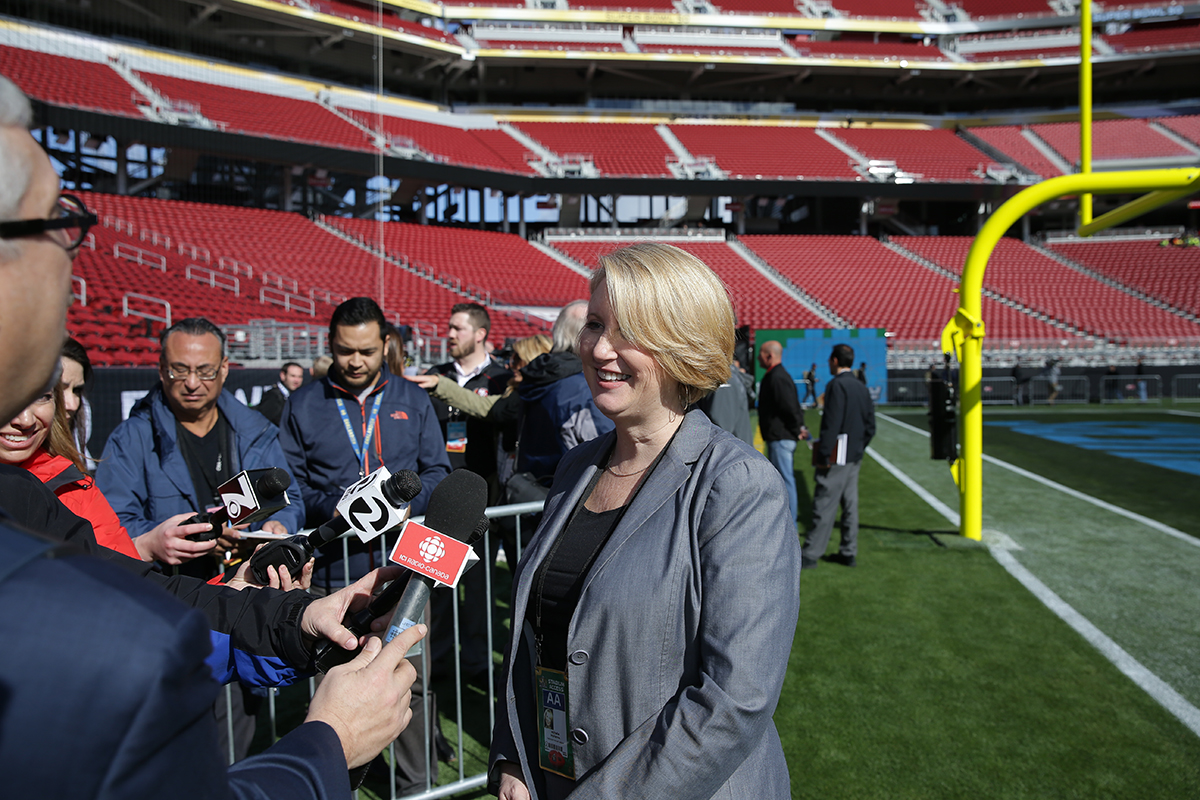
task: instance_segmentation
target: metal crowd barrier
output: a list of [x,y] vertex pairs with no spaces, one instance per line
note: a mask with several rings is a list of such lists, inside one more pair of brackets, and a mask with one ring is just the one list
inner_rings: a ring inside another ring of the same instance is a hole
[[[454,743],[457,756],[457,775],[454,780],[435,787],[430,777],[437,755],[431,749],[432,729],[430,687],[430,659],[431,643],[428,638],[424,641],[418,669],[426,689],[424,695],[425,791],[404,797],[420,800],[448,797],[484,787],[487,779],[486,771],[471,775],[465,775],[464,739],[463,680],[461,661],[457,654],[461,645],[458,602],[453,602],[452,607],[454,670],[454,721],[458,739]],[[486,595],[491,601],[486,604],[485,622],[486,626],[487,665],[486,676],[489,733],[495,723],[495,688],[496,667],[492,655],[495,650],[493,639],[493,572],[496,566],[490,559],[492,534],[489,530],[476,548],[482,563],[474,569],[486,568],[484,586]],[[543,501],[490,507],[485,512],[489,518],[515,517],[516,555],[505,554],[512,568],[521,555],[523,515],[542,512]],[[270,738],[273,743],[280,737],[276,704],[278,689],[270,689],[268,700]],[[386,564],[388,555],[399,534],[379,536],[379,564]],[[395,779],[395,751],[392,744],[388,780],[392,800],[396,800]],[[348,557],[349,542],[354,533],[342,537],[343,556],[346,560],[345,582],[350,584]],[[227,719],[227,730],[230,742],[229,761],[233,761],[232,719]],[[309,678],[309,698],[315,690],[315,679]],[[225,686],[227,699],[231,696],[233,686]]]
[[1174,402],[1193,402],[1200,401],[1200,374],[1179,374],[1172,377],[1171,394]]
[[1100,399],[1104,404],[1125,403],[1162,403],[1161,376],[1147,375],[1103,375]]

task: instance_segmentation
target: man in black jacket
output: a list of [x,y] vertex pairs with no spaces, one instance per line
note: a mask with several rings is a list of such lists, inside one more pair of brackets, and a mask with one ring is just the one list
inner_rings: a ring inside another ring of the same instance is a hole
[[[848,566],[855,566],[858,528],[858,476],[864,451],[875,433],[875,418],[873,404],[866,386],[855,378],[853,371],[854,351],[848,344],[834,345],[829,365],[833,378],[827,385],[819,440],[814,445],[815,482],[812,525],[802,550],[802,568],[816,567],[818,558]],[[841,541],[838,553],[824,556],[831,535],[838,504],[842,507]]]
[[758,405],[760,433],[768,448],[768,458],[781,474],[788,492],[789,505],[793,521],[798,517],[798,501],[795,481],[794,458],[797,442],[807,435],[794,381],[782,364],[782,347],[778,341],[767,341],[762,344],[759,351],[759,362],[766,372],[761,382]]

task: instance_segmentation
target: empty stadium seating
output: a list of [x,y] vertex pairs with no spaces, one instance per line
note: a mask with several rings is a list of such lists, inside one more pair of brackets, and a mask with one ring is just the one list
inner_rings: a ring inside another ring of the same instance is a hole
[[842,16],[854,18],[887,19],[922,19],[916,3],[909,0],[832,0],[831,4]]
[[452,44],[458,44],[452,37],[434,28],[400,18],[391,12],[391,9],[385,6],[381,17],[377,13],[375,7],[337,0],[318,0],[311,4],[315,10],[370,25],[376,25],[381,19],[383,27],[397,31]]
[[742,47],[730,45],[712,46],[700,44],[645,44],[639,43],[639,49],[644,52],[651,53],[705,55],[734,55],[772,57],[785,57],[784,52],[777,47]]
[[[208,316],[222,324],[239,324],[255,317],[310,324],[324,324],[336,303],[349,296],[364,295],[380,298],[380,285],[384,310],[405,324],[422,323],[423,330],[442,329],[450,306],[467,298],[376,257],[313,224],[301,215],[276,211],[82,193],[85,202],[115,227],[97,227],[97,250],[83,252],[76,272],[88,282],[89,306],[106,306],[120,310],[120,297],[129,290],[171,301],[175,319],[192,312]],[[241,297],[182,278],[187,264],[194,262],[240,279]],[[111,244],[119,240],[166,258],[167,274],[111,256]],[[524,336],[540,330],[505,314],[494,314],[497,336]],[[263,285],[271,298],[313,308],[314,315],[288,310],[276,303],[258,301]],[[122,220],[122,230],[117,232],[115,220]]]
[[[936,341],[957,307],[956,282],[892,250],[873,238],[857,236],[744,236],[740,240],[792,282],[858,328],[884,328],[900,340]],[[1064,332],[1027,314],[984,297],[983,311],[990,335],[1003,344],[1013,340],[1043,340],[1061,338]]]
[[463,130],[454,127],[387,115],[378,115],[344,109],[343,113],[351,115],[372,129],[377,129],[393,137],[399,145],[408,141],[424,152],[441,158],[449,163],[523,174],[535,174],[526,161],[527,148],[500,129]]
[[876,60],[902,58],[916,60],[945,60],[945,56],[940,49],[934,46],[926,46],[919,42],[889,38],[877,42],[870,39],[859,39],[844,36],[834,41],[820,41],[797,37],[791,42],[794,49],[802,56],[825,56],[833,58],[844,57],[852,58],[859,57]]
[[622,44],[607,42],[562,41],[479,39],[480,46],[485,49],[551,51],[560,52],[580,51],[595,52],[625,52]]
[[991,159],[948,130],[903,130],[838,128],[829,132],[869,159],[894,160],[900,170],[924,176],[924,181],[933,182],[977,183],[983,181],[982,173]]
[[[754,328],[829,328],[829,324],[800,304],[770,281],[724,242],[702,242],[671,237],[666,242],[696,255],[718,274],[729,288],[739,324],[747,324]],[[587,267],[595,267],[597,256],[630,242],[624,241],[589,241],[551,240],[551,245]]]
[[109,114],[133,117],[141,116],[133,100],[134,90],[120,75],[105,63],[4,46],[0,46],[0,73],[9,78],[29,96],[54,105],[94,110]]
[[[984,275],[984,286],[1011,300],[1073,326],[1091,335],[1117,340],[1151,338],[1194,337],[1200,334],[1200,325],[1151,305],[1046,256],[1017,240],[1005,237],[999,241]],[[947,269],[960,274],[972,241],[971,237],[896,237],[891,241],[910,251],[917,253]]]
[[863,180],[850,165],[848,156],[808,128],[772,126],[686,125],[674,124],[669,128],[693,156],[713,157],[720,168],[734,178],[796,178],[843,180]]
[[675,156],[653,126],[646,124],[600,124],[584,122],[529,122],[513,121],[513,126],[524,132],[560,156],[579,154],[591,156],[602,175],[623,176],[671,176],[666,161]]
[[[517,235],[466,229],[399,223],[387,223],[381,226],[372,221],[332,218],[328,221],[353,235],[376,242],[382,228],[386,251],[402,254],[410,260],[432,267],[435,273],[455,278],[463,283],[490,292],[495,303],[545,306],[559,306],[587,296],[586,279],[538,250]],[[448,316],[449,305],[446,305],[438,320]]]
[[1045,0],[959,0],[954,4],[965,11],[973,18],[1023,17],[1036,16],[1053,16],[1057,14]]
[[1051,245],[1051,249],[1086,267],[1190,313],[1200,316],[1200,248],[1185,248],[1160,245],[1159,241],[1116,241],[1102,239],[1075,243],[1062,243]]
[[1157,123],[1179,135],[1196,145],[1200,147],[1200,115],[1191,115],[1187,116],[1157,118]]
[[[1095,160],[1185,156],[1194,155],[1149,126],[1145,120],[1136,119],[1095,120],[1092,129],[1092,155]],[[1079,159],[1080,135],[1078,122],[1032,124],[1031,129],[1070,163],[1075,164]]]
[[1163,50],[1186,49],[1200,49],[1200,23],[1185,21],[1173,23],[1164,23],[1142,26],[1124,33],[1105,36],[1106,41],[1119,53],[1143,52],[1155,52]]
[[374,151],[367,135],[315,102],[218,85],[158,74],[144,73],[140,77],[162,94],[174,101],[182,100],[197,104],[201,113],[227,131],[268,137],[283,141],[296,141],[362,151]]
[[1045,179],[1062,175],[1061,170],[1023,135],[1021,126],[992,126],[971,128],[970,133],[1000,151],[1026,170]]

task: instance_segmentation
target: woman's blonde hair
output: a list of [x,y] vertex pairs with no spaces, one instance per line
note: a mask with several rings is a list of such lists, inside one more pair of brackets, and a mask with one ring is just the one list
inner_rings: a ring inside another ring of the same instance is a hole
[[591,276],[590,287],[593,293],[604,283],[623,337],[654,357],[667,376],[679,384],[680,400],[685,408],[716,389],[729,378],[735,339],[735,319],[727,288],[715,273],[697,257],[676,247],[657,243],[640,243],[600,256],[598,266]]
[[533,336],[522,338],[513,343],[513,351],[523,364],[528,364],[540,355],[551,352],[552,342],[550,337],[544,334],[538,334]]

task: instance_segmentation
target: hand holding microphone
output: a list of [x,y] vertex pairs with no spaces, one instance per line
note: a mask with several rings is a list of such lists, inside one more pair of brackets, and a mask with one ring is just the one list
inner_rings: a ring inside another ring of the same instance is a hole
[[389,476],[385,467],[381,469],[350,487],[337,506],[342,513],[308,534],[272,541],[257,550],[250,560],[250,568],[256,581],[265,585],[269,579],[267,568],[273,566],[278,570],[287,569],[293,579],[298,579],[305,564],[319,548],[354,529],[365,542],[400,524],[408,514],[408,503],[420,493],[422,486],[419,476],[411,470],[403,470]]
[[[437,534],[469,544],[483,534],[487,526],[483,515],[486,508],[487,494],[486,481],[476,474],[461,469],[455,471],[435,487],[431,495],[424,526]],[[398,603],[391,628],[410,627],[421,616],[434,580],[415,570],[407,581],[400,579],[394,580],[361,612],[346,615],[343,623],[357,638],[369,634],[373,620],[385,614]],[[354,657],[356,652],[344,649],[333,642],[326,641],[319,646],[314,658],[315,667],[323,672]]]

